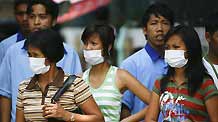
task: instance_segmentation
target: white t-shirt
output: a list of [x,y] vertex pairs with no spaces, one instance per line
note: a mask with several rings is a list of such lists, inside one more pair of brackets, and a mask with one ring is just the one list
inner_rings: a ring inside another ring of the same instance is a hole
[[[217,88],[218,90],[218,79],[212,67],[208,61],[204,58],[203,59],[203,63],[206,68],[208,72],[211,76],[212,77]],[[218,65],[213,64],[217,73],[218,73]]]

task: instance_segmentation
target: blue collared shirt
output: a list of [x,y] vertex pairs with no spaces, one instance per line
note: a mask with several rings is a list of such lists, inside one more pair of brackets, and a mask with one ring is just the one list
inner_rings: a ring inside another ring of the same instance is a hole
[[[149,43],[147,43],[144,48],[135,53],[123,61],[121,65],[121,68],[126,70],[129,72],[146,87],[151,91],[152,91],[153,86],[156,79],[160,78],[161,76],[167,72],[167,65],[164,61],[164,60],[156,50],[151,47]],[[145,108],[147,105],[137,97],[131,92],[130,91],[126,91],[123,96],[123,98],[122,103],[123,103],[128,106],[128,107],[131,111],[131,114],[134,114]]]
[[[27,50],[23,48],[24,44],[24,40],[19,42],[18,42],[10,47],[6,53],[5,57],[4,58],[0,67],[0,95],[4,96],[11,99],[12,103],[11,120],[11,122],[15,122],[16,110],[16,102],[19,84],[22,81],[32,76],[33,76],[33,74],[29,67],[29,62],[28,57]],[[72,74],[77,74],[82,72],[81,66],[78,54],[70,47],[68,45],[64,44],[64,49],[65,47],[66,52],[63,59],[57,63],[57,66],[62,67],[65,73]]]
[[0,42],[0,65],[4,57],[6,52],[9,47],[17,42],[24,40],[24,36],[19,32],[5,39]]

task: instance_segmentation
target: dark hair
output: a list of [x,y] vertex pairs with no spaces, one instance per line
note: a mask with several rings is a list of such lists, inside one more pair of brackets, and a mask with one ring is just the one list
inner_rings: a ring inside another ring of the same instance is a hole
[[16,10],[16,7],[21,4],[27,4],[28,6],[29,0],[14,0],[14,10]]
[[[85,28],[82,34],[81,39],[82,40],[84,44],[86,44],[88,40],[86,40],[95,34],[97,34],[102,42],[103,44],[103,50],[105,57],[110,56],[111,52],[112,53],[115,37],[115,32],[114,28],[107,24],[92,24],[94,25],[90,25]],[[108,50],[110,44],[112,46],[112,50],[111,48],[110,53]]]
[[170,23],[172,27],[174,23],[174,14],[172,10],[166,5],[162,3],[156,3],[154,4],[153,4],[150,6],[149,7],[145,12],[142,18],[142,26],[145,27],[146,27],[147,24],[151,16],[151,15],[155,15],[156,17],[161,16],[162,16],[168,20]]
[[[169,31],[166,36],[166,43],[168,39],[174,35],[176,35],[180,37],[184,42],[187,49],[188,59],[188,61],[185,67],[185,76],[188,80],[188,90],[190,95],[194,95],[194,94],[200,87],[203,81],[203,79],[205,75],[205,68],[202,62],[202,53],[200,40],[198,35],[194,28],[182,25],[179,25]],[[167,74],[161,80],[161,92],[164,92],[165,89],[167,84],[170,79],[169,78],[174,76],[175,72],[174,68],[173,68],[169,66],[169,68]]]
[[205,31],[210,33],[212,36],[214,33],[214,32],[218,31],[218,12],[216,12],[211,14],[206,18]]
[[30,33],[27,38],[24,45],[27,49],[29,45],[30,45],[36,48],[40,49],[40,50],[44,55],[45,57],[49,59],[49,61],[57,63],[59,61],[63,58],[64,54],[64,50],[63,39],[61,35],[57,32],[51,29],[45,29],[43,30],[42,30]]
[[46,9],[46,13],[50,15],[51,15],[53,20],[56,19],[57,19],[59,11],[58,4],[57,4],[52,0],[30,0],[27,8],[27,14],[31,14],[32,12],[32,6],[38,4],[39,4],[43,5]]

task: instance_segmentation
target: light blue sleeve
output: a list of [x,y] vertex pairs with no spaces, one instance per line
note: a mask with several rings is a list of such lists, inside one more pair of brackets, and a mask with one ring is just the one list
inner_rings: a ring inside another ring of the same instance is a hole
[[73,56],[74,54],[73,58],[74,62],[73,60],[74,64],[74,68],[71,68],[75,70],[73,72],[75,73],[73,74],[78,74],[82,73],[82,69],[80,59],[77,52],[73,49]]
[[10,65],[11,67],[10,62],[10,58],[11,56],[9,54],[9,50],[8,50],[2,61],[2,64],[0,66],[0,95],[3,96],[8,97],[6,98],[11,98],[12,91],[11,86],[11,79],[10,75],[11,75]]
[[82,70],[80,60],[78,54],[73,48],[66,44],[64,44],[64,45],[66,52],[64,56],[57,64],[59,66],[63,68],[61,69],[63,69],[65,73],[72,74],[78,74],[82,73]]
[[0,63],[1,65],[5,52],[4,45],[1,41],[0,46]]
[[[135,96],[131,91],[127,90],[128,91],[125,91],[123,95],[122,102],[123,103],[127,106],[128,106],[128,107],[131,111],[134,106],[134,100]],[[128,58],[122,62],[120,68],[126,70],[135,77],[137,76],[135,75],[136,73],[135,69],[136,67],[134,63]]]

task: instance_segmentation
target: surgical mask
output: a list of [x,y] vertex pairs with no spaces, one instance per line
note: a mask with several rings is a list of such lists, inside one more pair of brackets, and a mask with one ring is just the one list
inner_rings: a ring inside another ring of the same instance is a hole
[[46,66],[45,63],[45,58],[39,58],[29,57],[30,67],[30,68],[34,74],[43,74],[49,71],[50,67],[50,65]]
[[185,59],[185,54],[184,56],[185,51],[183,50],[165,50],[165,54],[164,59],[165,57],[165,62],[167,62],[171,67],[180,68],[187,64],[188,60],[189,59]]
[[103,51],[101,50],[83,50],[84,57],[86,62],[91,65],[96,65],[102,63],[104,61],[104,57],[103,57],[101,52]]

